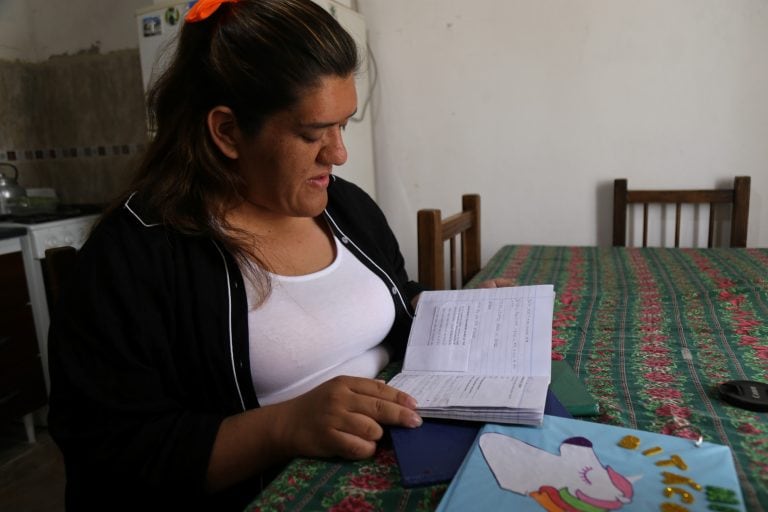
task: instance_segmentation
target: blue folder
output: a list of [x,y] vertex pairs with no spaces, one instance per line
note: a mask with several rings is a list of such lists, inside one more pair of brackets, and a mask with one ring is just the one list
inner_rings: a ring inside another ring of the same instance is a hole
[[[389,430],[398,464],[401,472],[403,487],[410,487],[440,483],[450,481],[456,473],[463,460],[484,423],[434,419],[424,419],[422,426],[414,429],[394,427]],[[544,414],[569,418],[573,418],[549,389]]]
[[[683,505],[680,510],[700,511],[721,510],[743,512],[747,510],[730,447],[707,442],[697,443],[690,439],[581,420],[545,416],[541,427],[534,428],[511,425],[487,424],[483,426],[437,508],[437,512],[491,511],[542,512],[549,505],[558,510],[581,510],[635,512],[658,511],[663,503]],[[498,463],[514,459],[525,444],[526,460],[505,469]],[[637,439],[638,447],[626,449],[619,442],[630,435]],[[478,440],[489,433],[494,440],[485,454]],[[668,465],[674,455],[688,465],[684,470],[675,465]],[[503,449],[505,441],[519,447]],[[670,476],[679,483],[666,484]],[[535,464],[536,471],[527,471],[531,464]],[[648,452],[648,448],[658,448],[659,452]],[[674,492],[666,496],[667,488]],[[488,456],[495,458],[495,465]]]

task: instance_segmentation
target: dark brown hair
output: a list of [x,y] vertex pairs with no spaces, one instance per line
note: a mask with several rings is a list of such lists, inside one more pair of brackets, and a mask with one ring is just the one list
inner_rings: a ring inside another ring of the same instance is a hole
[[[243,181],[229,161],[218,149],[207,131],[206,116],[212,108],[219,105],[231,107],[240,128],[246,135],[256,135],[265,120],[271,115],[295,105],[303,93],[317,85],[326,76],[348,76],[357,70],[358,52],[353,39],[330,14],[309,0],[241,0],[236,3],[224,3],[207,20],[183,24],[174,57],[166,71],[158,78],[148,93],[149,126],[156,133],[130,188],[139,192],[151,211],[156,212],[162,224],[185,233],[211,236],[225,245],[242,264],[259,258],[244,242],[243,234],[235,231],[224,221],[227,210],[242,200]],[[254,285],[260,285],[262,299],[269,292],[268,280],[256,279]]]

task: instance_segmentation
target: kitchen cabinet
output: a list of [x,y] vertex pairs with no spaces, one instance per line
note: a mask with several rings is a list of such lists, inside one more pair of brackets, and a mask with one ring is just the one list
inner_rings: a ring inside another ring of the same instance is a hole
[[47,403],[47,395],[26,279],[21,251],[0,254],[0,342],[0,420],[23,418],[27,431],[27,436],[30,442],[34,442],[34,429],[32,413]]

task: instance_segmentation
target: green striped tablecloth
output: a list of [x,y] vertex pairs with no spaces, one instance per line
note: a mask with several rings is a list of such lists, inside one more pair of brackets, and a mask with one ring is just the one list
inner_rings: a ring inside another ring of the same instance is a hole
[[[768,381],[768,249],[694,249],[503,246],[469,285],[492,277],[509,277],[518,284],[553,284],[557,293],[553,324],[553,358],[567,360],[601,404],[600,422],[691,438],[703,435],[706,441],[728,445],[733,451],[747,510],[768,512],[768,414],[734,408],[717,399],[716,386],[729,379]],[[334,510],[338,511],[397,510],[434,510],[447,486],[441,485],[405,490],[399,484],[400,475],[390,446],[382,445],[373,459],[357,462],[297,459],[249,506],[248,510]]]

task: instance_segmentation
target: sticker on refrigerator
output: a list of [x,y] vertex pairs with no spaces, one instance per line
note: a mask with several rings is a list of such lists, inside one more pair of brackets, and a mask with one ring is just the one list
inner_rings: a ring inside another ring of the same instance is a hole
[[169,7],[165,12],[164,17],[165,21],[168,25],[173,26],[179,22],[180,18],[180,14],[179,10],[175,7]]
[[142,19],[143,32],[143,36],[147,37],[159,35],[162,33],[162,27],[161,20],[159,16],[150,16]]

